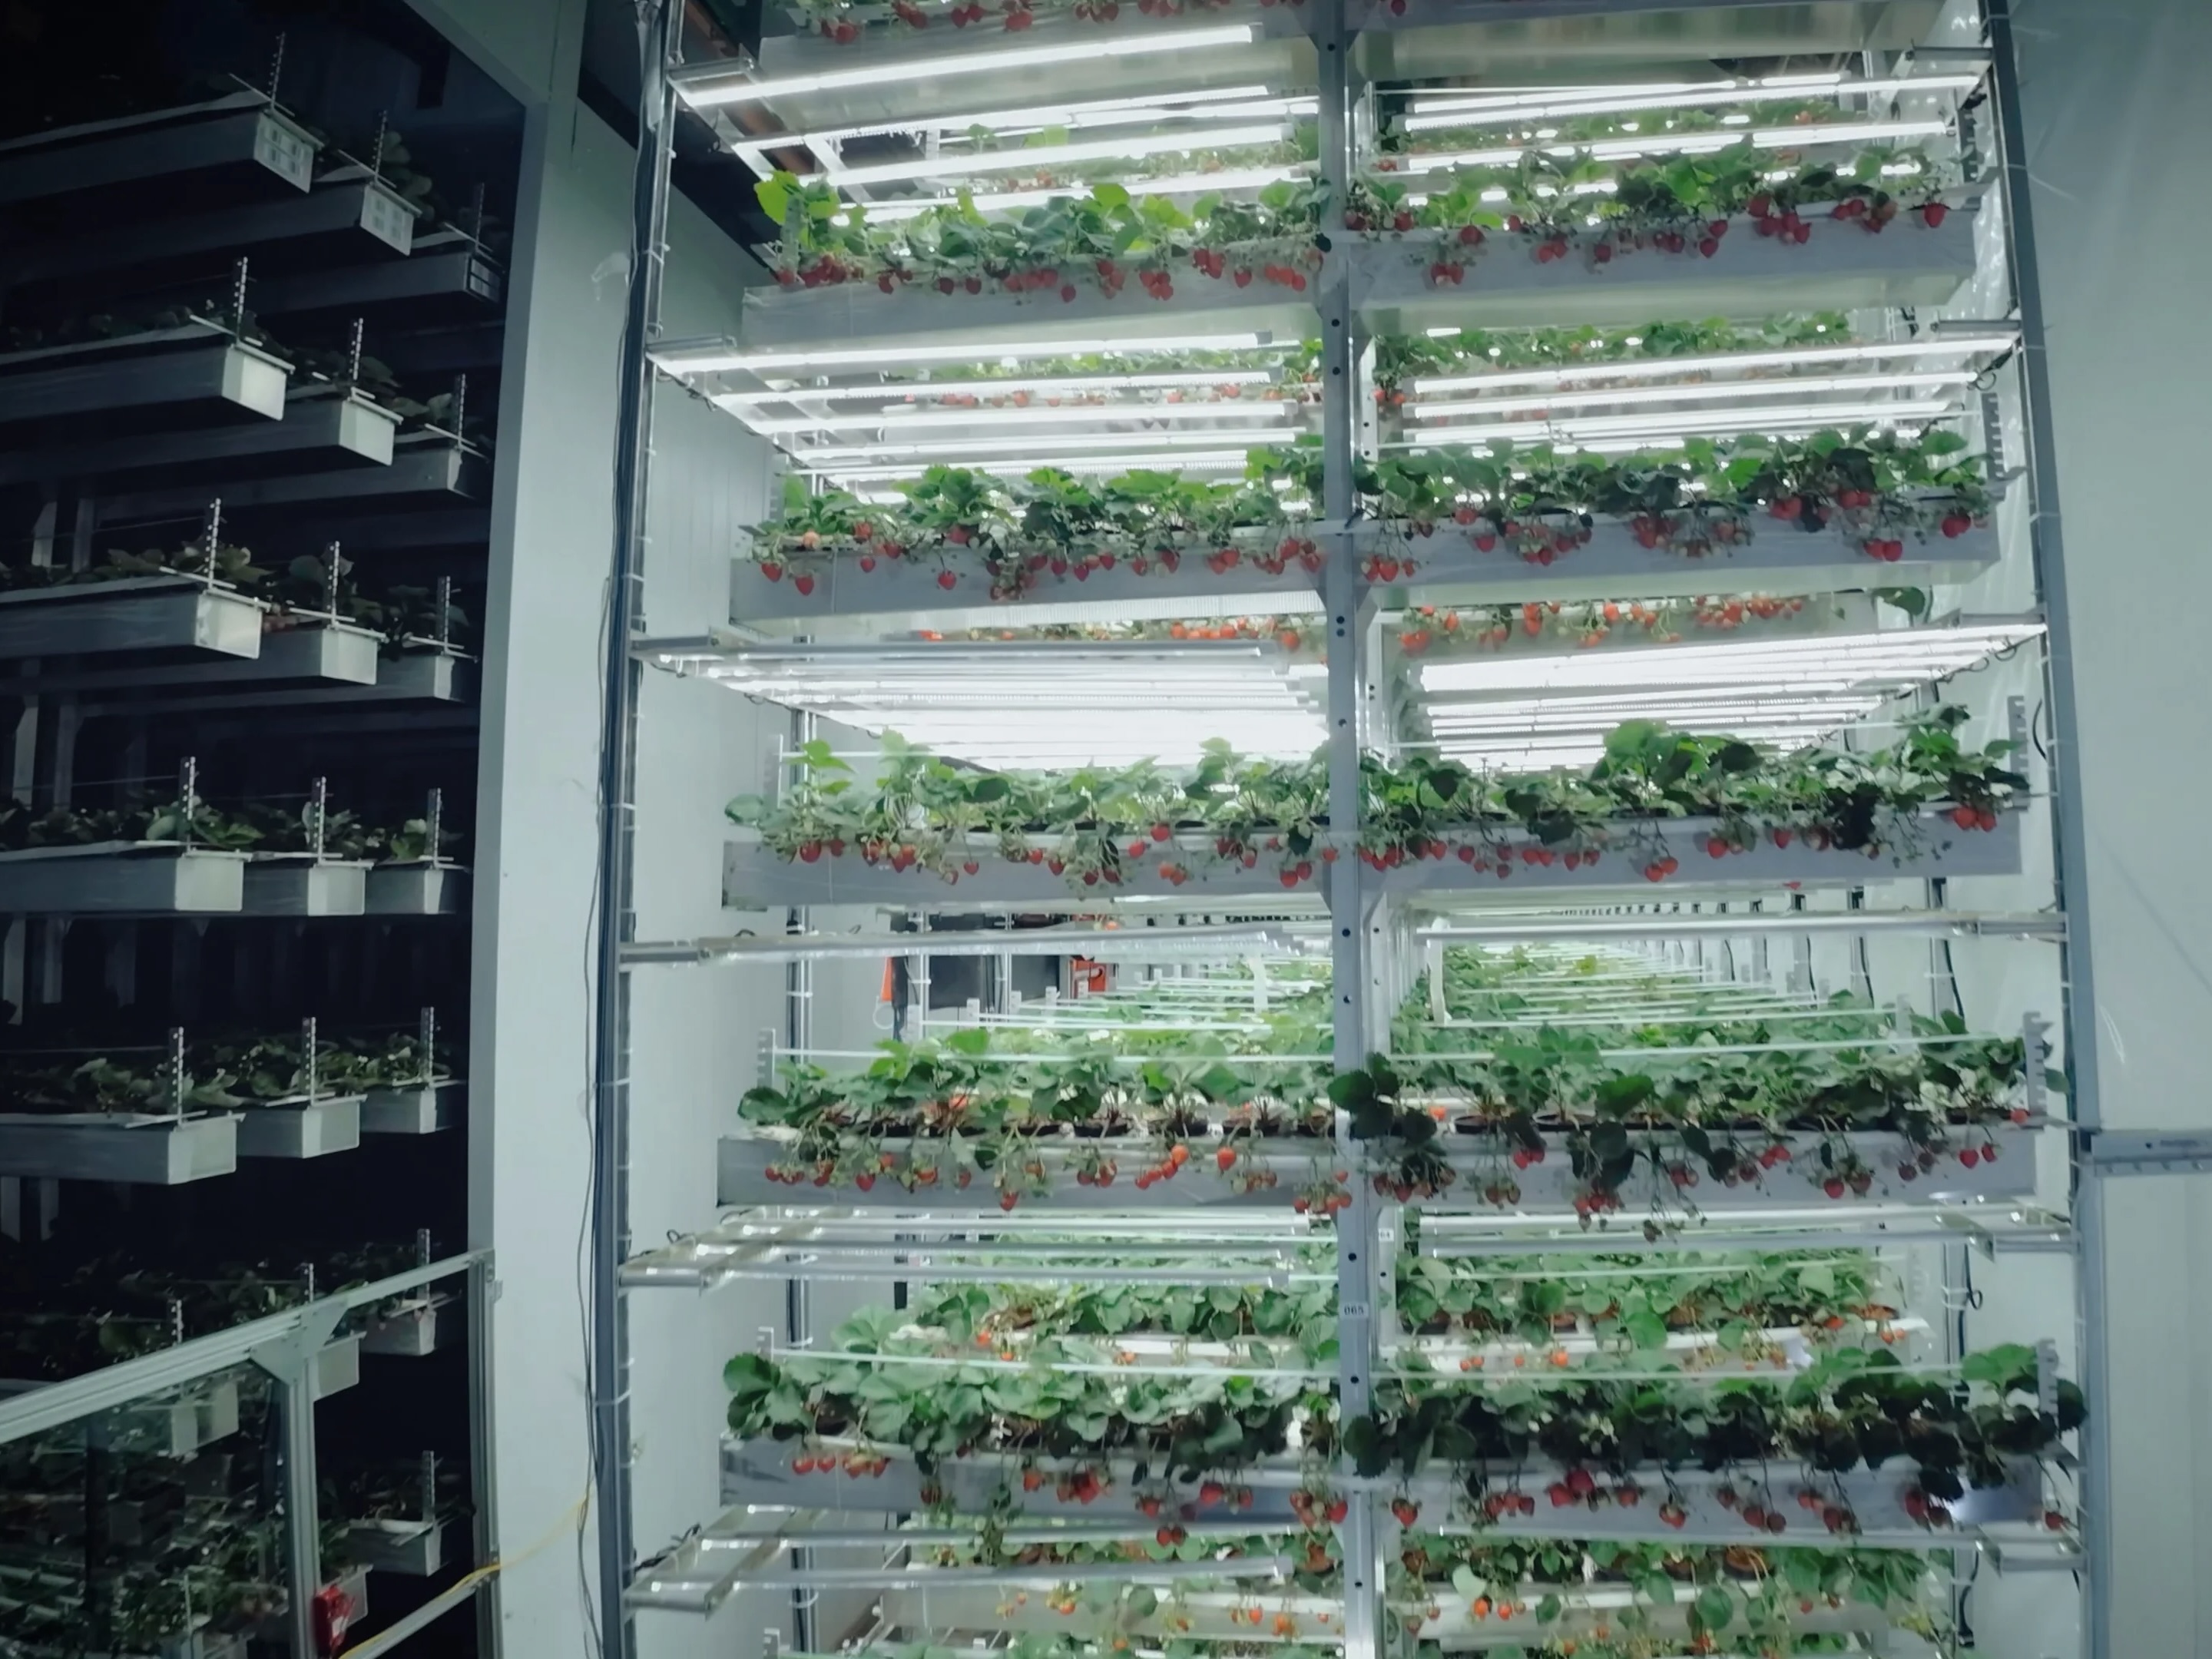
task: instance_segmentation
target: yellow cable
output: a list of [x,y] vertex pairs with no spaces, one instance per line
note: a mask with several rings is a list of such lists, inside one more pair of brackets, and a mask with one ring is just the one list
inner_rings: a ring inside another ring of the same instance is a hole
[[[544,1534],[515,1556],[496,1559],[462,1577],[445,1594],[448,1595],[474,1586],[520,1564],[570,1534],[588,1510],[592,1497],[588,1487],[581,1498]],[[335,1659],[343,1659],[377,1641],[379,1637],[373,1635],[340,1651]]]

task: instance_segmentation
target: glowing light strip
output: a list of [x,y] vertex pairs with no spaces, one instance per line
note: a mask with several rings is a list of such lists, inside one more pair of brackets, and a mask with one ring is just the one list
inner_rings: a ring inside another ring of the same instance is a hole
[[1536,412],[1578,404],[1626,406],[1699,402],[1728,402],[1823,394],[1888,391],[1921,391],[1970,385],[1978,378],[1976,371],[1964,369],[1909,374],[1800,377],[1724,383],[1699,382],[1658,387],[1598,389],[1510,398],[1486,398],[1417,404],[1411,412],[1424,420]]
[[965,177],[974,174],[1043,169],[1062,165],[1211,149],[1259,146],[1283,143],[1290,130],[1285,123],[1277,122],[1221,129],[1134,135],[1054,145],[990,150],[957,151],[916,161],[850,167],[832,163],[823,176],[842,189],[919,179]]
[[1231,108],[1250,112],[1292,113],[1300,102],[1310,108],[1316,100],[1272,98],[1266,85],[1255,85],[1169,95],[1145,94],[1068,104],[884,119],[866,124],[775,135],[747,136],[731,143],[732,151],[744,156],[782,148],[841,143],[852,138],[984,126],[994,131],[1028,125],[1083,128],[1151,119],[1218,119]]
[[[1016,457],[988,454],[977,457],[997,472],[1020,473],[1042,468],[1052,468],[1079,474],[1115,473],[1136,470],[1243,471],[1248,461],[1247,451],[1240,449],[1183,453],[1158,452],[1133,454]],[[928,463],[919,459],[899,465],[811,465],[802,469],[805,476],[862,482],[890,482],[913,477],[923,471]]]
[[2040,623],[2007,623],[1979,627],[1879,630],[1860,634],[1814,635],[1799,639],[1624,647],[1602,653],[1579,651],[1519,658],[1504,656],[1424,664],[1419,675],[1423,692],[1445,697],[1497,692],[1705,683],[1740,684],[1753,679],[1849,674],[1881,677],[1946,669],[1944,665],[1973,661],[2041,635]]
[[1271,334],[1245,331],[1203,335],[1146,337],[1085,336],[991,343],[924,344],[891,340],[871,346],[780,351],[729,349],[702,351],[690,355],[659,354],[655,362],[664,371],[678,376],[719,372],[911,366],[940,363],[963,364],[994,357],[1004,362],[1091,356],[1120,356],[1184,351],[1231,351],[1252,349],[1271,344]]
[[1484,123],[1479,118],[1533,119],[1660,109],[1705,107],[1711,105],[1759,101],[1778,94],[1825,92],[1838,97],[1973,89],[1983,79],[1981,73],[1954,73],[1852,81],[1839,73],[1773,78],[1762,82],[1681,83],[1644,88],[1625,87],[1558,89],[1514,94],[1434,94],[1416,98],[1413,112],[1400,123],[1405,131]]
[[1423,431],[1410,447],[1417,451],[1446,443],[1482,444],[1498,438],[1520,443],[1552,433],[1579,441],[1746,430],[1744,422],[1755,420],[1760,431],[1832,424],[1930,420],[1954,411],[1949,399],[1745,410],[1704,416],[1661,413],[1642,416],[1579,417]]
[[1507,387],[1539,386],[1615,379],[1658,378],[1674,375],[1956,355],[2009,348],[2018,337],[2007,332],[1971,337],[1933,335],[1906,341],[1639,359],[1614,362],[1593,362],[1532,370],[1419,377],[1413,390],[1421,395]]
[[1948,131],[1948,123],[1940,119],[1914,121],[1848,123],[1681,135],[1654,134],[1649,138],[1605,140],[1583,144],[1549,144],[1451,152],[1399,154],[1395,158],[1399,173],[1433,172],[1467,167],[1513,166],[1532,151],[1563,157],[1586,155],[1595,161],[1625,161],[1653,155],[1695,155],[1717,153],[1748,142],[1753,149],[1765,150],[1795,149],[1815,145],[1888,141],[1939,136]]
[[830,91],[881,87],[887,84],[931,81],[980,74],[1011,73],[1058,64],[1184,52],[1209,47],[1251,44],[1257,33],[1255,25],[1243,24],[1169,31],[942,55],[904,54],[863,67],[755,81],[682,80],[677,93],[691,108],[701,109]]
[[969,426],[1064,424],[1148,421],[1207,421],[1248,426],[1278,423],[1289,417],[1295,406],[1280,403],[1247,403],[1224,401],[1174,404],[1133,403],[963,410],[908,413],[858,412],[821,416],[799,416],[745,420],[751,429],[767,435],[786,435],[818,430],[842,428],[940,430]]
[[1223,369],[1050,377],[1018,377],[892,383],[848,387],[793,387],[789,390],[719,393],[708,399],[716,406],[734,411],[744,406],[806,398],[834,400],[920,402],[950,396],[1066,395],[1121,390],[1196,388],[1271,384],[1277,378],[1269,369],[1226,368]]
[[[972,454],[1002,466],[1016,463],[996,461],[996,453],[1005,446],[1002,439],[975,438],[957,440],[814,447],[804,451],[803,459],[814,465],[844,460],[862,463],[902,459],[923,461]],[[1091,436],[1066,434],[1065,441],[1096,451],[1220,447],[1224,441],[1242,434],[1219,432],[1110,434]],[[1048,462],[1030,462],[1029,465],[1054,465]]]
[[[1273,183],[1296,180],[1310,176],[1310,168],[1302,163],[1224,170],[1216,173],[1169,174],[1123,180],[1133,197],[1189,195],[1261,189]],[[985,214],[1024,210],[1067,198],[1087,196],[1091,187],[1087,182],[1029,190],[975,193],[969,198],[975,210]],[[946,196],[866,204],[867,217],[877,223],[898,222],[934,208],[959,205],[959,197]]]

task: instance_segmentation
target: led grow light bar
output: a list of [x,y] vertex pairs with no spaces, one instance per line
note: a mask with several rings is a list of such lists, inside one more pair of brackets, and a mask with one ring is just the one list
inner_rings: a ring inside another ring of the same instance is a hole
[[822,177],[843,189],[914,180],[957,178],[988,173],[1046,170],[1066,165],[1188,151],[1195,149],[1252,147],[1281,143],[1289,136],[1289,125],[1280,121],[1208,131],[1201,129],[1089,140],[1055,145],[989,150],[950,151],[914,161],[847,167],[833,161]]
[[687,665],[691,672],[757,698],[822,713],[870,732],[893,730],[935,753],[996,767],[1045,768],[1080,763],[1128,763],[1151,757],[1174,764],[1195,763],[1207,738],[1224,738],[1240,752],[1289,759],[1310,755],[1327,736],[1317,692],[1327,672],[1261,641],[975,643],[933,642],[842,649],[834,647],[738,647]]
[[[988,460],[1003,469],[1059,464],[1049,461],[1000,460],[1005,440],[981,437],[968,439],[811,447],[805,453],[805,459],[817,465],[842,460],[860,464],[902,459],[923,462],[970,456]],[[1065,434],[1065,441],[1080,443],[1094,453],[1124,450],[1171,451],[1180,447],[1219,447],[1225,441],[1241,435],[1232,430],[1211,431]],[[1252,435],[1256,442],[1267,434],[1255,432]]]
[[1518,442],[1562,437],[1577,442],[1628,440],[1657,443],[1693,434],[1729,434],[1751,429],[1776,434],[1839,425],[1930,421],[1956,412],[1951,399],[1761,407],[1704,414],[1663,411],[1636,416],[1571,416],[1559,419],[1426,430],[1404,447],[1418,453],[1440,444],[1485,444],[1497,438]]
[[1114,422],[1220,422],[1227,428],[1277,424],[1291,416],[1297,406],[1279,402],[1247,404],[1224,400],[1194,404],[1125,403],[1013,408],[956,409],[922,412],[865,412],[759,419],[741,416],[751,429],[767,435],[786,435],[825,429],[913,430],[926,434],[975,426],[1012,425],[1062,425]]
[[[1287,164],[1222,170],[1216,172],[1163,175],[1127,181],[1133,198],[1224,193],[1261,189],[1275,183],[1306,179],[1312,170],[1305,164]],[[1022,210],[1089,194],[1089,184],[1072,184],[1022,191],[971,192],[966,198],[976,211],[986,214]],[[947,196],[867,203],[867,216],[876,223],[898,222],[936,208],[962,205],[961,196]]]
[[1000,397],[1018,393],[1036,396],[1075,395],[1126,390],[1164,390],[1273,384],[1278,378],[1274,371],[1263,368],[1226,368],[1117,374],[1021,377],[884,383],[849,386],[801,386],[793,384],[788,389],[714,394],[708,401],[732,411],[751,405],[807,398],[878,402],[921,401],[956,396]]
[[1237,331],[1210,334],[1147,337],[1085,336],[988,343],[932,344],[890,340],[871,346],[781,351],[725,347],[655,354],[655,366],[675,376],[736,371],[819,370],[969,363],[994,357],[1005,363],[1090,356],[1127,356],[1184,351],[1231,351],[1255,349],[1272,343],[1271,333]]
[[720,80],[710,75],[676,76],[678,94],[693,109],[709,109],[738,103],[766,101],[822,92],[877,88],[904,82],[935,81],[978,74],[1012,74],[1051,64],[1185,52],[1212,47],[1249,44],[1257,35],[1255,25],[1240,24],[1170,30],[948,54],[908,53],[857,68],[758,80]]
[[1936,334],[1905,341],[1881,342],[1562,365],[1558,368],[1417,377],[1412,388],[1418,396],[1496,389],[1572,385],[1594,380],[1650,379],[1709,373],[1740,372],[1960,355],[2010,348],[2018,337],[2010,329],[1971,335]]
[[1940,676],[2042,635],[2041,623],[2019,622],[1972,626],[1881,630],[1794,639],[1655,646],[1425,663],[1419,671],[1422,690],[1435,695],[1698,683],[1740,686],[1760,679],[1785,684],[1844,673],[1860,678]]
[[1756,102],[1777,96],[1825,94],[1837,98],[1972,90],[1984,79],[1979,71],[1857,80],[1836,73],[1715,82],[1683,82],[1649,87],[1621,86],[1547,89],[1512,94],[1437,94],[1418,96],[1400,127],[1408,131],[1512,119],[1569,118],[1585,114],[1693,108],[1741,102]]
[[[1049,467],[1073,474],[1094,476],[1142,470],[1192,472],[1215,471],[1242,474],[1248,463],[1248,451],[1239,449],[1188,453],[1158,452],[1127,454],[1028,457],[1006,457],[994,453],[977,457],[996,471],[1015,473]],[[918,475],[930,463],[919,459],[896,465],[803,465],[802,475],[855,483],[903,480]],[[894,494],[873,498],[888,502],[901,499]],[[1275,608],[1281,609],[1285,602],[1279,598]]]
[[1798,149],[1818,145],[1863,143],[1891,143],[1939,136],[1948,131],[1948,124],[1940,118],[1891,122],[1837,123],[1717,132],[1668,134],[1573,144],[1546,144],[1447,152],[1404,152],[1395,155],[1398,173],[1407,173],[1486,167],[1511,167],[1533,150],[1559,157],[1583,156],[1601,161],[1633,160],[1653,155],[1704,155],[1718,153],[1747,142],[1753,149],[1765,150]]
[[1059,126],[1076,130],[1170,119],[1224,119],[1312,112],[1317,100],[1272,96],[1267,86],[1255,84],[1170,94],[1142,94],[1047,106],[885,118],[859,125],[771,135],[745,135],[733,139],[730,148],[746,161],[778,148],[838,146],[854,138],[946,131],[963,132],[977,125],[998,132]]
[[1738,401],[1840,393],[1923,391],[1972,385],[1978,377],[1977,370],[1961,369],[1900,374],[1865,374],[1720,382],[1694,382],[1657,387],[1595,389],[1506,398],[1483,398],[1417,404],[1411,411],[1419,419],[1429,420],[1477,416],[1536,413],[1577,405],[1623,406]]

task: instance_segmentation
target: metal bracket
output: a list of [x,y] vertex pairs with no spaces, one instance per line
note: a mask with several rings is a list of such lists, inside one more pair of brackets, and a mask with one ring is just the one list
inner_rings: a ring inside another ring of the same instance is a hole
[[2092,1175],[2108,1176],[2212,1173],[2212,1133],[2173,1132],[2126,1132],[2100,1130],[2081,1132],[2081,1162]]

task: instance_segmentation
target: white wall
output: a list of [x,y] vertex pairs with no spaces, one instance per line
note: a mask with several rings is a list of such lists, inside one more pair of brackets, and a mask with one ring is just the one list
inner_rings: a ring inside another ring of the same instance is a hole
[[[611,550],[617,355],[624,314],[631,147],[574,100],[582,1],[456,0],[420,8],[529,103],[501,423],[501,463],[488,616],[478,858],[471,1146],[474,1241],[496,1250],[495,1485],[501,1550],[513,1563],[501,1583],[505,1650],[542,1659],[586,1654],[576,1528],[588,1470],[582,1262],[589,1144],[586,1121],[603,612]],[[641,1243],[714,1219],[714,1141],[750,1074],[750,1033],[781,1009],[779,974],[672,969],[640,975],[634,1004],[633,1213]],[[708,685],[650,676],[641,704],[636,900],[641,938],[696,937],[734,931],[719,904],[722,805],[730,795],[757,787],[757,746],[783,720]],[[647,1551],[713,1517],[720,1507],[714,1449],[724,1408],[720,1366],[751,1327],[781,1310],[780,1291],[640,1298],[634,1305],[636,1540]],[[657,632],[696,635],[724,617],[731,539],[759,501],[766,455],[732,423],[677,392],[662,393],[645,612]],[[665,326],[678,335],[732,331],[746,258],[680,198],[672,210]],[[654,1657],[726,1650],[732,1626],[756,1632],[781,1617],[777,1605],[728,1610],[715,1628],[673,1615],[649,1616],[641,1639]]]
[[[2193,827],[2209,805],[2202,757],[2212,741],[2212,699],[2186,629],[2212,600],[2212,574],[2192,489],[2212,428],[2212,343],[2202,324],[2209,239],[2195,175],[2212,148],[2212,110],[2202,78],[2212,54],[2212,11],[2197,0],[2014,0],[2038,264],[2043,279],[2080,742],[2076,754],[2087,844],[2086,870],[2069,872],[2071,918],[2086,927],[2094,975],[2100,1114],[2107,1127],[2212,1128],[2198,1045],[2212,1028],[2212,888]],[[2102,1587],[2112,1656],[2212,1652],[2212,1596],[2200,1568],[2212,1550],[2212,1449],[2206,1437],[2207,1356],[2195,1332],[2212,1250],[2202,1224],[2203,1193],[2179,1181],[2122,1177],[2107,1185],[2108,1267],[2100,1295],[2110,1322],[2111,1366],[2087,1383],[2111,1437],[2112,1580]]]

